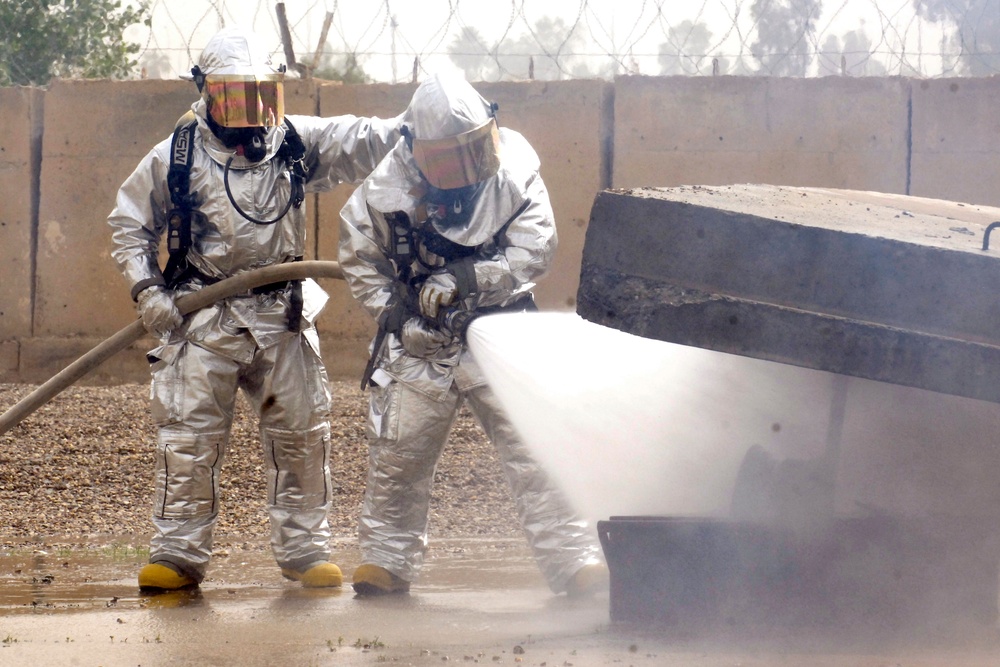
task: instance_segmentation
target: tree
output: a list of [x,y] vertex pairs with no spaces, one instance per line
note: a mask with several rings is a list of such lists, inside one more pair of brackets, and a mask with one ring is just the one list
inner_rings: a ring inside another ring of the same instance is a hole
[[533,29],[513,40],[509,40],[492,48],[487,47],[481,34],[474,28],[464,26],[448,47],[448,53],[453,63],[465,73],[467,79],[474,80],[526,79],[551,80],[586,76],[588,71],[577,59],[576,54],[585,41],[581,34],[561,20],[543,16],[535,24]]
[[172,68],[170,60],[166,53],[162,51],[156,51],[150,50],[145,53],[139,61],[141,74],[141,78],[148,79],[158,79],[169,78],[172,74]]
[[473,27],[463,26],[459,32],[452,40],[448,47],[449,56],[453,63],[464,72],[466,79],[470,81],[491,81],[499,79],[500,75],[497,61],[491,54],[480,32]]
[[543,16],[535,23],[534,28],[506,47],[506,54],[499,58],[501,69],[515,78],[532,78],[538,80],[558,80],[570,77],[573,60],[585,42],[582,33],[576,30],[576,26],[567,26],[562,19]]
[[[713,60],[709,55],[711,47],[712,31],[703,23],[695,23],[689,20],[685,20],[676,26],[668,29],[666,42],[660,44],[658,59],[661,75],[712,74]],[[725,72],[728,66],[724,58],[717,58],[720,73]]]
[[133,57],[141,50],[139,45],[125,41],[123,34],[127,27],[141,23],[149,26],[148,6],[143,2],[136,8],[123,6],[119,0],[0,0],[0,61],[0,85],[46,85],[52,77],[125,78],[133,72],[136,63]]
[[972,76],[988,76],[1000,72],[1000,10],[1000,0],[914,0],[918,15],[939,23],[943,26],[953,28],[955,32],[943,39],[959,51],[956,66],[960,73]]
[[822,0],[754,0],[750,8],[751,15],[756,23],[757,40],[751,45],[751,53],[760,64],[762,74],[776,76],[805,76],[812,59],[809,48],[810,40],[815,30],[814,22],[821,12]]
[[863,30],[859,28],[844,34],[842,40],[835,35],[829,35],[824,42],[823,46],[819,53],[819,76],[844,74],[858,76],[885,76],[887,72],[885,66],[871,57],[873,48],[871,41]]
[[[322,52],[318,66],[311,73],[314,78],[330,81],[337,81],[350,84],[370,83],[372,79],[365,71],[356,53],[333,53],[328,43],[327,48]],[[307,62],[314,62],[315,55],[310,53],[307,57]]]

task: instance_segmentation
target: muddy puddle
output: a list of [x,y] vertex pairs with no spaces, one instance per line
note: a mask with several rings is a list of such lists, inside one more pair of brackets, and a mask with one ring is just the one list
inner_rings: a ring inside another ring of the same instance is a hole
[[[68,549],[0,550],[0,665],[285,665],[362,664],[390,661],[405,664],[436,664],[450,660],[525,663],[526,646],[547,637],[591,636],[607,628],[607,597],[572,603],[549,592],[523,546],[499,540],[442,542],[434,547],[423,577],[411,595],[379,599],[358,599],[350,588],[310,590],[282,578],[265,544],[230,548],[215,557],[208,578],[198,589],[153,595],[139,594],[134,577],[146,559],[141,550],[114,544]],[[349,574],[357,564],[350,544],[343,544],[333,558]]]
[[[302,591],[298,585],[282,578],[265,543],[249,543],[216,551],[206,579],[198,589],[180,592],[176,595],[141,595],[135,584],[135,576],[149,556],[143,547],[96,541],[92,544],[72,548],[58,547],[0,549],[0,617],[29,613],[78,612],[95,609],[139,609],[162,605],[170,598],[179,606],[203,605],[220,597],[228,602],[269,600],[275,596],[310,595],[315,598],[329,597],[330,591]],[[419,586],[425,592],[450,597],[473,591],[533,588],[544,584],[530,562],[526,548],[517,543],[494,540],[474,541],[444,542],[434,548]],[[334,548],[333,560],[345,571],[347,580],[357,561],[350,542]]]

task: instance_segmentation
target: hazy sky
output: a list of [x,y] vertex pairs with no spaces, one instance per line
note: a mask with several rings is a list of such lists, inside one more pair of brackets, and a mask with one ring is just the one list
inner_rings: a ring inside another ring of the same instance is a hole
[[[659,74],[656,55],[671,29],[686,21],[705,23],[711,31],[712,52],[727,56],[745,54],[754,34],[751,0],[708,0],[685,2],[670,0],[461,0],[384,0],[380,2],[342,2],[338,0],[289,0],[284,3],[298,59],[316,50],[327,11],[335,16],[326,41],[333,49],[363,53],[362,63],[367,73],[378,81],[410,80],[414,54],[419,54],[425,70],[453,67],[445,51],[463,26],[476,29],[488,46],[522,37],[544,17],[560,19],[567,26],[575,25],[586,38],[578,44],[579,52],[593,54],[587,64],[610,61],[609,53],[620,54],[643,74]],[[152,0],[153,31],[137,26],[128,36],[144,45],[147,54],[165,54],[175,74],[188,71],[208,38],[223,25],[241,24],[268,38],[283,61],[274,1],[262,0]],[[937,51],[933,26],[915,20],[912,0],[825,0],[821,16],[815,22],[815,43],[862,28],[877,46],[889,52]]]

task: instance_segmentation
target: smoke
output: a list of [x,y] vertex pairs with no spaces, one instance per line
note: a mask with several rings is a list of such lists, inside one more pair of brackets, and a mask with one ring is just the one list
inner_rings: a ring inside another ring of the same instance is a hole
[[737,473],[749,449],[755,444],[778,456],[813,458],[824,452],[833,379],[830,374],[642,338],[590,323],[572,313],[536,313],[489,316],[474,321],[468,336],[471,349],[521,436],[577,507],[590,520],[633,514],[728,516]]

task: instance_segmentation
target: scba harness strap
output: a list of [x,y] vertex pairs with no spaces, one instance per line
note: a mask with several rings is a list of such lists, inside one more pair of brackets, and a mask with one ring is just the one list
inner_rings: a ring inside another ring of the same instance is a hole
[[[191,111],[178,121],[171,140],[170,161],[167,178],[172,207],[167,216],[167,241],[168,261],[163,273],[167,288],[172,289],[184,282],[196,277],[209,284],[217,281],[204,275],[188,263],[187,256],[192,244],[193,219],[202,219],[201,228],[207,222],[198,207],[201,203],[197,193],[191,192],[190,179],[198,121]],[[276,155],[284,160],[289,169],[291,187],[289,205],[275,220],[264,222],[249,219],[258,224],[272,224],[282,218],[293,205],[297,209],[303,204],[308,171],[304,163],[305,145],[290,121],[286,117],[284,139]],[[302,300],[301,281],[292,281],[292,291],[290,296],[289,329],[298,330],[301,324]],[[283,289],[287,282],[253,290],[258,293]]]
[[193,158],[194,134],[197,127],[197,120],[185,124],[181,123],[176,127],[172,138],[170,160],[168,172],[168,186],[173,207],[167,214],[168,228],[167,247],[169,258],[164,274],[168,287],[172,288],[176,285],[186,263],[186,256],[191,244],[191,220],[199,204],[197,194],[190,192],[190,174]]

